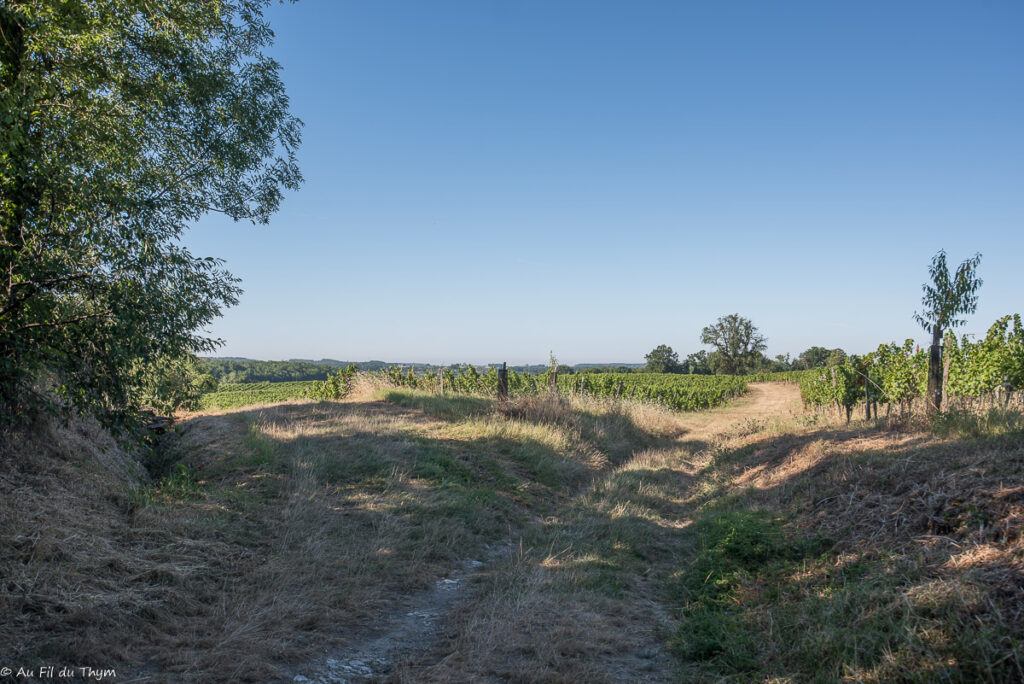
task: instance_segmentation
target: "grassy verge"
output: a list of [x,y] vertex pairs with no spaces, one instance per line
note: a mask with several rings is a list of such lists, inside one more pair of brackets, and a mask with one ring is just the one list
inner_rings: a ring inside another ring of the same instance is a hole
[[839,429],[753,425],[737,428],[711,449],[691,499],[695,512],[692,533],[697,549],[666,588],[680,619],[670,645],[680,659],[680,676],[690,680],[795,681],[1009,681],[1023,678],[1022,661],[1024,594],[1020,582],[1024,553],[1019,524],[1024,516],[1024,437],[1017,417],[946,415],[930,426],[894,432],[870,425]]

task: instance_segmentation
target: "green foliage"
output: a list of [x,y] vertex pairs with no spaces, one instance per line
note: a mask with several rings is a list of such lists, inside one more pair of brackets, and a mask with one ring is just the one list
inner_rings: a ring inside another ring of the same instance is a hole
[[[355,363],[326,359],[316,361],[300,360],[278,361],[265,361],[231,358],[201,358],[205,369],[220,381],[230,383],[255,382],[274,382],[316,380],[325,380],[330,373],[339,369],[353,366],[362,371],[376,371],[388,367],[386,362],[375,360]],[[422,370],[427,367],[421,364]]]
[[804,370],[787,370],[781,371],[757,372],[748,374],[742,377],[747,383],[780,382],[784,382],[799,383],[805,378],[810,376],[811,372]]
[[849,359],[841,366],[834,366],[815,370],[804,376],[800,383],[802,397],[805,403],[816,406],[836,405],[848,408],[856,404],[858,400],[863,397],[865,380],[861,371],[853,361]]
[[607,373],[621,373],[644,372],[644,368],[637,368],[623,365],[615,366],[608,365],[598,366],[583,366],[579,365],[574,368],[576,373],[594,374]]
[[[746,392],[747,388],[746,380],[741,377],[712,376],[693,376],[674,374],[640,373],[596,373],[592,374],[559,374],[557,384],[558,391],[563,394],[582,393],[593,396],[610,398],[619,397],[658,403],[677,410],[697,410],[715,407]],[[497,369],[492,367],[482,374],[472,365],[465,365],[456,371],[444,369],[444,386],[446,392],[482,394],[493,397],[497,390]],[[397,386],[434,391],[439,388],[439,381],[434,370],[418,375],[411,370],[392,367],[380,372],[381,376]],[[547,392],[550,371],[538,375],[509,371],[509,390],[512,395],[533,395]]]
[[[746,376],[714,376],[629,372],[625,373],[595,373],[559,374],[557,388],[561,394],[584,394],[597,397],[630,399],[660,404],[676,410],[689,411],[713,408],[745,393],[749,382],[797,382],[804,374],[800,372],[765,373]],[[201,404],[205,409],[225,409],[297,399],[336,399],[345,396],[357,371],[354,364],[345,369],[339,370],[326,381],[300,382],[222,383],[216,392],[203,397]],[[483,373],[473,365],[467,365],[441,369],[446,393],[494,397],[497,391],[497,367],[490,367]],[[417,373],[410,367],[390,366],[374,374],[396,386],[431,392],[440,391],[439,369]],[[541,394],[548,391],[550,371],[540,374],[523,373],[509,369],[509,394],[516,396]],[[471,409],[480,410],[474,403]]]
[[[576,378],[559,378],[559,390],[563,393],[581,392],[589,395],[608,398],[619,396],[663,405],[675,410],[688,411],[713,408],[747,392],[747,383],[743,377],[642,373],[625,374],[606,374],[585,378],[582,385],[576,384]],[[620,382],[623,389],[619,395]]]
[[914,314],[915,319],[927,332],[939,331],[939,339],[942,330],[955,328],[963,324],[965,320],[962,315],[976,312],[978,297],[976,292],[984,282],[975,275],[982,256],[977,254],[961,263],[952,278],[949,273],[944,250],[940,250],[933,258],[929,268],[929,273],[932,283],[923,285],[923,312]]
[[662,344],[658,346],[644,357],[647,363],[646,370],[651,373],[679,373],[682,369],[679,360],[679,356],[670,346]]
[[[26,0],[0,4],[0,270],[0,414],[10,417],[31,407],[48,408],[70,405],[116,424],[136,406],[132,390],[139,362],[211,351],[220,344],[202,332],[240,293],[237,282],[216,259],[195,257],[179,241],[187,227],[212,210],[239,220],[265,222],[278,207],[284,190],[296,188],[302,179],[295,162],[301,123],[290,115],[278,64],[262,53],[274,37],[261,14],[270,0],[222,0],[218,2],[119,0],[68,1]],[[57,387],[59,401],[32,388],[43,382]]]
[[779,521],[755,510],[703,515],[697,522],[699,551],[690,566],[683,572],[677,590],[684,610],[678,630],[669,644],[673,651],[688,660],[697,659],[711,663],[724,672],[742,672],[755,668],[758,664],[754,657],[755,629],[746,623],[737,607],[737,593],[742,586],[767,568],[792,563],[824,550],[825,542],[817,539],[794,539],[785,534]]
[[871,376],[878,385],[878,400],[889,403],[895,403],[907,401],[919,396],[923,393],[924,374],[926,369],[926,360],[923,353],[914,351],[914,341],[908,338],[902,346],[893,343],[880,345],[869,357],[872,368]]
[[200,406],[201,398],[205,395],[216,391],[218,384],[216,378],[209,374],[195,357],[189,355],[182,357],[162,356],[152,363],[140,363],[136,365],[135,381],[132,394],[136,403],[147,406],[161,413],[172,413],[179,409],[194,410]]
[[228,409],[293,400],[309,399],[322,401],[342,398],[350,391],[352,379],[358,371],[351,363],[347,368],[339,369],[324,381],[268,382],[234,383],[222,383],[216,391],[203,396],[200,403],[202,409]]
[[841,365],[846,359],[846,355],[845,351],[839,348],[829,349],[819,346],[812,346],[800,354],[796,361],[793,363],[795,369],[811,369],[820,367]]
[[335,367],[331,365],[308,362],[280,361],[260,361],[224,359],[203,359],[202,362],[205,369],[220,381],[230,383],[255,382],[273,382],[315,380],[324,380]]
[[[746,380],[738,377],[696,376],[655,373],[600,373],[600,374],[558,375],[558,391],[563,394],[584,393],[592,396],[629,398],[663,404],[677,411],[694,411],[714,408],[746,391]],[[498,370],[492,367],[482,374],[468,364],[457,372],[445,368],[444,387],[445,392],[465,392],[492,396],[498,392]],[[438,387],[437,377],[432,371],[419,375],[394,367],[381,372],[382,376],[395,385],[435,391]],[[549,374],[533,375],[509,371],[509,391],[512,395],[539,394],[547,391]]]
[[750,321],[736,314],[719,317],[715,323],[704,328],[701,335],[701,343],[715,347],[715,351],[711,356],[716,358],[712,365],[716,373],[731,374],[741,374],[750,370],[756,370],[762,353],[766,348],[766,339]]
[[178,463],[172,471],[153,484],[140,487],[131,492],[131,498],[134,504],[138,506],[152,505],[158,503],[168,504],[201,499],[204,494],[193,470],[184,464]]
[[682,372],[690,374],[697,374],[706,375],[714,372],[709,362],[706,350],[700,350],[694,353],[689,354],[682,364],[683,367]]
[[221,384],[216,392],[204,395],[200,402],[201,409],[231,409],[253,405],[273,403],[291,400],[308,399],[316,381],[305,381],[303,382],[287,382],[273,383],[267,382],[255,383]]
[[[860,358],[850,357],[843,365],[809,371],[801,381],[801,393],[805,403],[813,406],[840,405],[850,407],[865,398],[865,382],[869,400],[887,403],[907,402],[926,394],[929,357],[924,351],[916,348],[913,340],[908,339],[901,345],[894,343],[882,344],[872,353]],[[1002,317],[992,325],[984,339],[972,343],[966,335],[959,338],[951,334],[947,336],[944,354],[948,355],[949,375],[945,393],[952,399],[970,399],[988,396],[997,391],[1024,389],[1024,328],[1019,313]]]
[[351,387],[351,381],[358,371],[354,363],[343,369],[339,369],[333,374],[329,374],[326,380],[314,382],[306,392],[308,398],[321,400],[340,399],[348,393]]
[[1001,317],[991,326],[985,338],[973,343],[965,336],[959,339],[954,335],[947,335],[944,353],[949,355],[950,366],[947,393],[951,396],[963,396],[976,397],[991,393],[1005,383],[1017,389],[1024,387],[1024,328],[1019,314]]

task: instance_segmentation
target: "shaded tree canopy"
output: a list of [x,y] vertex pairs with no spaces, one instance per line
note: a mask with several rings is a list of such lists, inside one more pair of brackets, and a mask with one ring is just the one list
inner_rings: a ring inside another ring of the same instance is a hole
[[290,112],[278,64],[263,54],[273,36],[262,14],[269,0],[190,1],[98,0],[83,2],[24,0],[0,5],[0,276],[0,401],[20,407],[49,402],[49,392],[34,392],[42,377],[50,378],[63,403],[102,414],[128,409],[139,359],[178,358],[216,348],[220,343],[204,334],[202,329],[238,298],[238,284],[219,260],[194,256],[179,243],[185,229],[213,210],[239,220],[266,222],[279,205],[284,190],[297,188],[301,181],[296,159],[301,124]]
[[708,353],[704,350],[700,350],[696,352],[689,354],[683,362],[683,372],[690,374],[712,374],[713,370],[709,360]]
[[758,366],[761,355],[766,350],[766,339],[758,330],[751,321],[736,314],[731,314],[719,318],[715,323],[705,327],[701,335],[701,343],[711,346],[716,350],[709,357],[716,372],[726,374],[736,374],[743,373]]
[[845,351],[840,348],[829,349],[819,346],[812,346],[800,354],[793,366],[802,369],[808,369],[820,367],[841,365],[845,360],[847,355]]
[[663,344],[658,346],[645,356],[647,363],[646,369],[648,372],[661,373],[676,373],[681,371],[678,354],[669,346]]

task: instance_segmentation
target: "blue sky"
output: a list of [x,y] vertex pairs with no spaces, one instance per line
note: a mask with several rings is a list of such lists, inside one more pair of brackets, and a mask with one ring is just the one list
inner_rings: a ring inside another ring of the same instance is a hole
[[644,354],[663,342],[683,354],[698,350],[700,328],[733,311],[751,319],[768,338],[769,354],[797,353],[813,344],[866,352],[882,341],[928,338],[913,320],[932,254],[944,247],[953,263],[982,252],[980,306],[964,331],[981,334],[999,315],[1024,311],[1024,12],[1021,2],[657,2],[304,0],[269,12],[294,112],[306,122],[300,162],[307,181],[266,227],[206,219],[186,238],[194,253],[225,258],[247,292],[210,330],[228,342],[219,354],[271,359],[306,358],[442,362],[542,362],[552,349],[562,362],[642,362]]

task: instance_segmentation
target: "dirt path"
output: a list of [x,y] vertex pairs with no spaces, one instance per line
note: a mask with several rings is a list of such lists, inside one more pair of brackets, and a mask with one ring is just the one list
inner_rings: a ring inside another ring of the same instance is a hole
[[[346,648],[328,654],[293,677],[293,681],[300,684],[333,684],[371,681],[386,676],[394,670],[395,664],[410,654],[428,650],[439,639],[438,628],[458,602],[466,598],[467,585],[482,572],[488,558],[484,560],[465,560],[446,577],[437,580],[432,589],[405,598],[398,608],[380,617],[375,627],[358,634],[351,635]],[[488,557],[500,552],[503,547],[488,549]]]
[[792,383],[751,383],[746,395],[721,407],[707,411],[685,414],[681,422],[693,431],[694,435],[704,438],[712,437],[728,430],[737,424],[747,420],[760,420],[794,416],[802,411],[799,386]]
[[[482,595],[476,579],[524,572],[522,565],[514,570],[498,560],[508,547],[499,544],[477,559],[464,559],[430,589],[406,596],[371,628],[349,635],[345,647],[333,650],[294,674],[294,681],[323,683],[409,680],[411,673],[436,681],[495,673],[493,665],[477,671],[473,659],[488,659],[508,667],[507,678],[549,679],[552,674],[596,681],[669,681],[672,677],[672,659],[664,649],[665,635],[673,621],[660,605],[658,584],[639,577],[624,598],[587,604],[585,600],[548,592],[542,585],[551,581],[550,560],[530,565],[528,586],[514,601],[504,606],[500,597]],[[778,383],[751,383],[749,394],[718,409],[679,416],[686,432],[677,444],[642,452],[600,480],[599,489],[615,488],[614,482],[647,472],[664,479],[664,484],[680,494],[688,488],[692,471],[688,455],[745,421],[788,415],[800,411],[799,389],[794,385]],[[570,510],[608,510],[595,501],[601,497],[588,490],[569,503],[559,516],[571,516]],[[679,562],[679,550],[662,550],[660,559],[650,558],[651,568],[661,572]],[[675,528],[682,527],[689,513],[676,504],[661,511]],[[473,630],[491,632],[489,639],[505,643],[505,652],[480,643]],[[533,671],[523,662],[544,657],[563,663]],[[581,530],[566,528],[557,533],[560,539],[576,539],[575,543],[588,544],[576,537]],[[567,644],[581,651],[573,657],[563,653]],[[389,406],[385,413],[408,413]],[[543,615],[543,620],[535,620],[530,614]]]

